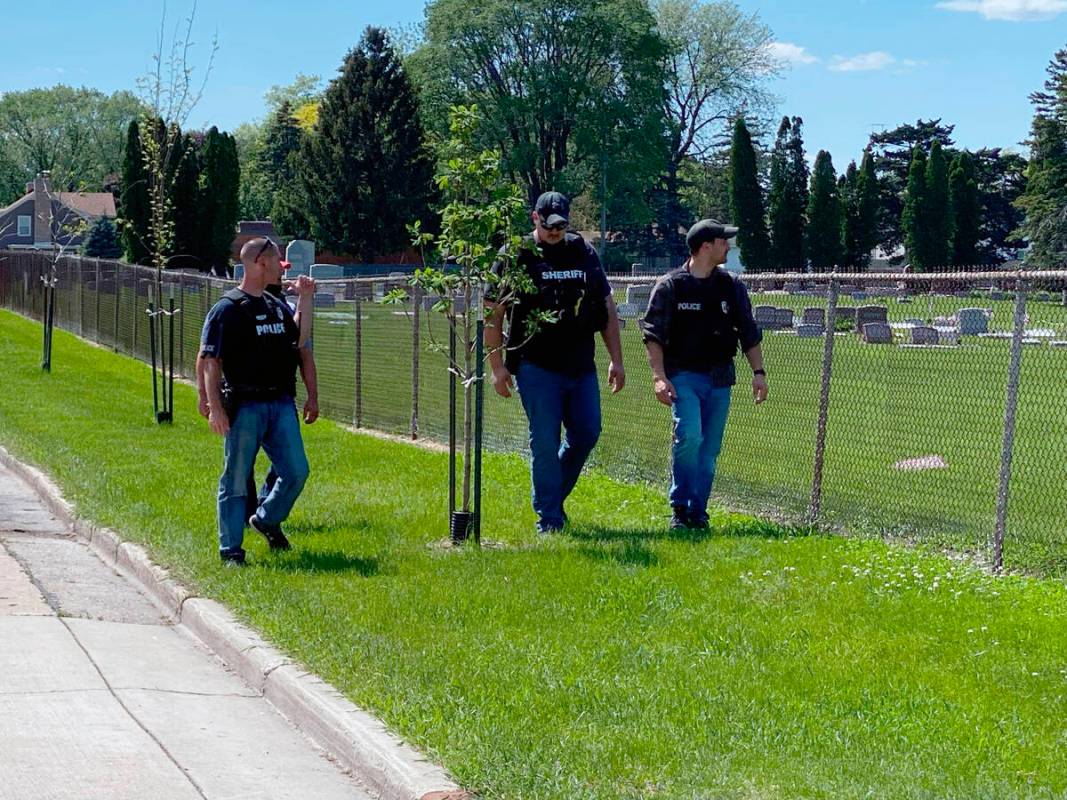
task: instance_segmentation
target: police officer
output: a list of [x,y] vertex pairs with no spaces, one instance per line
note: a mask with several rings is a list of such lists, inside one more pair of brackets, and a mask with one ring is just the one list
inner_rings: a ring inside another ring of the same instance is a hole
[[668,497],[672,508],[671,528],[708,528],[707,507],[727,418],[732,387],[736,381],[734,358],[739,346],[753,370],[752,389],[756,404],[765,401],[768,390],[761,349],[762,333],[754,321],[748,293],[743,283],[724,269],[730,239],[736,236],[738,229],[707,218],[692,226],[686,236],[691,256],[685,265],[664,275],[656,282],[641,326],[653,375],[653,390],[658,400],[672,408],[674,431],[672,455],[672,483]]
[[[283,268],[279,250],[269,238],[257,238],[247,242],[240,253],[245,274],[239,287],[226,293],[208,313],[200,340],[210,429],[225,437],[223,474],[218,485],[218,516],[220,555],[226,565],[244,564],[245,556],[242,544],[246,510],[247,479],[260,446],[265,450],[278,477],[270,493],[247,523],[265,538],[272,551],[290,548],[281,526],[303,488],[309,473],[295,408],[295,371],[300,360],[299,349],[306,345],[306,337],[286,302],[265,291],[266,286],[280,282]],[[309,317],[315,282],[303,275],[295,284],[298,295],[298,315]]]
[[[561,531],[566,519],[563,506],[601,432],[600,395],[594,360],[594,334],[601,333],[610,357],[608,378],[613,394],[621,390],[625,382],[618,318],[608,283],[595,250],[577,233],[569,233],[569,199],[557,192],[546,192],[539,197],[531,216],[535,228],[519,250],[518,263],[532,281],[536,291],[520,294],[509,310],[503,304],[490,302],[484,341],[489,357],[494,388],[501,397],[510,398],[514,375],[529,424],[533,506],[538,518],[537,530],[544,534]],[[502,349],[505,316],[511,310],[506,359]],[[551,312],[555,320],[536,326],[530,322],[543,312]],[[566,433],[561,445],[561,427]]]

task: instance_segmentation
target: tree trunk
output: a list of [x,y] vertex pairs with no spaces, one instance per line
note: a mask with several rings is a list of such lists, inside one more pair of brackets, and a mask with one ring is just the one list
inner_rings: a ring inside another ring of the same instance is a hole
[[469,282],[465,291],[465,303],[463,319],[464,336],[463,340],[464,356],[463,382],[464,402],[463,450],[462,511],[469,512],[471,508],[471,486],[473,435],[472,429],[473,419],[473,351],[471,294]]

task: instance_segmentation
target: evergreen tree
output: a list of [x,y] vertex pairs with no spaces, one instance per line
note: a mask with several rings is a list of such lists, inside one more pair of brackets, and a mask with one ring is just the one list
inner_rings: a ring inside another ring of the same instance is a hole
[[330,249],[367,259],[404,248],[409,244],[408,224],[429,218],[434,166],[426,146],[415,94],[405,71],[383,30],[369,27],[357,47],[348,53],[338,76],[325,90],[316,127],[304,148],[301,173],[307,201],[307,213],[314,238]]
[[1047,69],[1048,77],[1042,91],[1033,93],[1030,98],[1036,109],[1030,136],[1031,159],[1027,171],[1027,188],[1016,204],[1025,212],[1025,219],[1018,232],[1030,242],[1026,258],[1028,264],[1040,268],[1063,267],[1067,261],[1067,47],[1056,53]]
[[109,259],[118,259],[123,253],[123,248],[119,240],[118,233],[112,220],[107,217],[101,217],[90,230],[83,247],[83,254],[89,257]]
[[756,157],[750,134],[742,118],[738,118],[735,124],[730,159],[730,208],[734,224],[739,228],[737,239],[741,259],[746,268],[752,271],[771,269],[769,237],[767,233],[762,192],[758,179]]
[[880,188],[876,170],[875,159],[868,149],[864,154],[857,179],[856,194],[856,210],[857,220],[855,228],[856,246],[854,268],[865,271],[869,265],[872,252],[880,240]]
[[927,159],[921,147],[916,146],[914,150],[905,193],[902,217],[902,228],[907,255],[912,271],[919,272],[925,271],[932,265],[928,259],[929,249],[927,245],[928,239],[925,228],[923,215],[927,183]]
[[820,151],[817,156],[811,178],[811,187],[807,212],[806,248],[812,271],[830,271],[841,262],[841,243],[842,220],[837,179],[830,154],[826,151]]
[[842,264],[845,268],[854,270],[861,269],[862,254],[859,205],[860,198],[859,189],[859,172],[853,160],[839,181],[839,198],[842,221],[841,237],[842,247]]
[[972,265],[978,263],[977,246],[980,234],[979,197],[973,159],[968,151],[962,151],[954,159],[951,166],[949,180],[949,201],[952,219],[952,264],[958,266]]
[[936,141],[932,144],[926,170],[926,187],[925,202],[922,208],[927,239],[927,268],[941,268],[948,266],[951,262],[952,232],[952,219],[949,201],[948,165],[940,142]]
[[784,117],[779,128],[771,159],[770,188],[768,200],[772,245],[772,261],[776,269],[781,271],[803,270],[805,245],[804,230],[808,190],[808,170],[804,155],[801,131],[802,121],[798,116],[791,119]]
[[205,269],[211,269],[217,274],[226,274],[232,257],[232,244],[235,237],[239,202],[240,171],[235,140],[226,133],[220,133],[214,125],[206,135],[202,151],[201,164],[202,175],[200,236],[198,254]]
[[128,125],[121,180],[120,213],[123,225],[121,237],[126,260],[135,264],[148,264],[150,260],[149,244],[150,218],[148,188],[140,139],[140,125],[136,119]]
[[197,255],[202,249],[199,244],[201,204],[199,152],[193,137],[186,134],[175,148],[175,173],[172,191],[172,211],[174,226],[174,266],[200,265]]
[[280,234],[293,238],[307,238],[310,234],[310,225],[306,216],[307,201],[300,182],[301,148],[305,135],[293,114],[292,105],[285,100],[270,118],[264,130],[261,149],[257,155],[257,167],[270,191],[270,216],[275,228]]

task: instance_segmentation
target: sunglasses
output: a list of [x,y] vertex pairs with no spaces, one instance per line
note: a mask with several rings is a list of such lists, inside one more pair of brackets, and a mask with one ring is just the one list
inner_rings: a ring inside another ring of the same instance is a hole
[[257,252],[253,260],[254,261],[258,260],[269,247],[273,247],[274,245],[273,241],[268,238],[266,238],[264,243],[261,247]]
[[548,225],[543,222],[545,221],[539,219],[539,223],[543,229],[551,231],[563,231],[567,229],[570,224],[567,222],[563,222],[557,223],[553,225]]

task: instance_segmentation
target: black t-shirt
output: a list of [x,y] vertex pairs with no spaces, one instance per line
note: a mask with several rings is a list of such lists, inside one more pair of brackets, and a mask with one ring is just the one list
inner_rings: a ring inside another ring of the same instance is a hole
[[[526,238],[518,254],[518,263],[532,279],[537,291],[519,295],[513,309],[508,340],[507,366],[513,373],[524,360],[545,369],[572,376],[583,375],[594,370],[595,333],[604,329],[607,320],[606,301],[610,288],[595,250],[578,234],[568,232],[558,245],[540,245],[540,255],[531,236]],[[532,311],[552,311],[557,317],[555,322],[543,324],[531,337],[527,328],[527,321]]]
[[256,297],[239,290],[233,290],[217,302],[208,313],[202,331],[200,352],[203,357],[222,359],[223,390],[235,392],[240,397],[266,399],[295,395],[295,372],[298,361],[299,328],[287,303],[269,293]]
[[656,341],[664,348],[664,364],[667,372],[692,371],[711,374],[719,385],[732,385],[735,381],[733,360],[739,346],[744,352],[762,341],[762,333],[754,320],[747,290],[741,281],[722,268],[715,268],[707,278],[697,278],[684,266],[662,276],[654,285],[646,314],[641,323],[644,341]]

